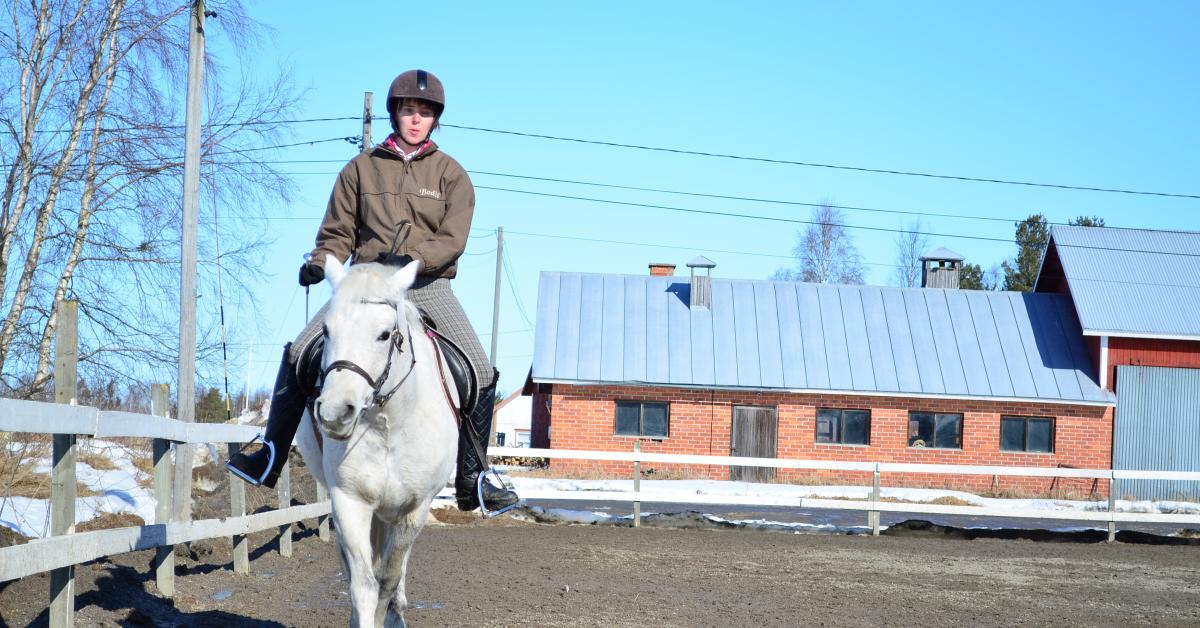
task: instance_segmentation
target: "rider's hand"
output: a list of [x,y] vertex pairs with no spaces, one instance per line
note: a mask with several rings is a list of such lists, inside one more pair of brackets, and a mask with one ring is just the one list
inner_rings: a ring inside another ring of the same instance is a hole
[[325,272],[322,265],[312,261],[303,263],[300,269],[299,274],[299,285],[306,287],[318,283],[324,280],[325,276]]

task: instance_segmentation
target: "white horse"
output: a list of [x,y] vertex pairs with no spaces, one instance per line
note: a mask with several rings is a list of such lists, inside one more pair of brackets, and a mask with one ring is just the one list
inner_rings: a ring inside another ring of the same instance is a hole
[[321,452],[310,414],[306,412],[298,432],[297,446],[315,478],[329,489],[341,553],[350,578],[351,626],[404,626],[403,612],[407,604],[404,579],[411,546],[425,523],[433,497],[445,487],[454,470],[458,435],[456,414],[450,403],[457,403],[456,394],[443,390],[438,356],[415,307],[405,297],[417,275],[418,261],[399,269],[373,264],[359,264],[346,271],[330,256],[324,267],[334,291],[326,317],[322,391],[314,406],[316,423],[324,437]]

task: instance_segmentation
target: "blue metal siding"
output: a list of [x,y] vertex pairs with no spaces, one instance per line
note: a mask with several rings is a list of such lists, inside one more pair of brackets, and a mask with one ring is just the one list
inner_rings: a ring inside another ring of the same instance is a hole
[[784,386],[790,388],[807,388],[807,382],[804,359],[804,342],[795,288],[795,284],[777,283],[776,288],[777,317],[784,377]]
[[[1115,414],[1114,445],[1114,470],[1200,471],[1200,398],[1195,394],[1200,388],[1200,369],[1127,366],[1118,366],[1116,383],[1119,402]],[[1119,497],[1130,495],[1140,499],[1164,500],[1185,498],[1193,501],[1200,497],[1200,482],[1156,480],[1117,480],[1116,492]]]
[[623,377],[619,381],[639,382],[646,380],[647,349],[648,345],[646,340],[647,330],[646,299],[645,282],[635,281],[630,277],[626,277],[624,288],[624,315],[625,325],[623,331]]
[[737,385],[751,387],[758,386],[761,380],[759,365],[757,323],[753,295],[753,286],[748,282],[738,282],[733,285],[734,309],[734,328],[735,346],[738,374]]
[[759,386],[770,388],[780,388],[784,386],[783,367],[779,332],[778,311],[775,296],[775,285],[764,282],[755,282],[753,295],[757,325],[760,380]]
[[600,380],[602,362],[601,341],[603,333],[603,303],[604,289],[603,276],[589,275],[581,277],[581,287],[578,342],[579,346],[577,378],[585,380]]
[[600,379],[607,381],[621,380],[624,376],[624,337],[623,330],[625,326],[625,282],[623,277],[614,275],[603,277],[603,299],[601,305],[603,312],[603,324],[601,342],[601,370]]
[[690,308],[690,284],[673,277],[543,273],[540,287],[533,373],[535,380],[623,382],[686,386],[709,386],[980,397],[1006,397],[1111,403],[1114,396],[1096,386],[1089,355],[1065,297],[1055,294],[1030,294],[820,285],[786,282],[713,280],[711,308]]
[[556,344],[558,336],[558,305],[560,290],[560,274],[551,272],[543,272],[540,276],[538,301],[536,311],[534,354],[532,365],[532,373],[550,375],[555,373]]
[[646,299],[646,332],[647,360],[645,382],[665,383],[670,382],[668,333],[669,335],[666,293],[667,284],[662,277],[652,277],[645,283]]

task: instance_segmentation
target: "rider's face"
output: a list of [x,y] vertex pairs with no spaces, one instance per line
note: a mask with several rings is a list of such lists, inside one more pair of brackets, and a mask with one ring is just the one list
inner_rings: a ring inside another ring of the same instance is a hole
[[396,114],[399,121],[399,136],[407,145],[419,145],[427,139],[436,121],[434,106],[427,102],[414,99],[405,99],[398,108]]

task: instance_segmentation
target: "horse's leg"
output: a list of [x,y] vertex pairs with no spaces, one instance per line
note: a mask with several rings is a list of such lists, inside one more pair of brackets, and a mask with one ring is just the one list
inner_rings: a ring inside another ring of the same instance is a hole
[[388,628],[402,628],[406,625],[403,618],[403,612],[407,607],[405,580],[408,560],[412,546],[424,525],[429,511],[429,499],[402,520],[393,529],[385,558],[380,580],[380,606],[376,612],[387,611],[383,625]]
[[350,577],[351,617],[350,625],[363,628],[376,626],[376,610],[379,595],[378,583],[373,566],[374,555],[371,538],[372,521],[374,517],[373,509],[362,501],[336,488],[331,497],[333,510],[339,533],[339,546]]

